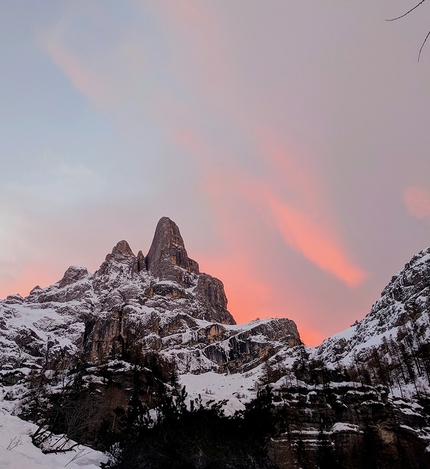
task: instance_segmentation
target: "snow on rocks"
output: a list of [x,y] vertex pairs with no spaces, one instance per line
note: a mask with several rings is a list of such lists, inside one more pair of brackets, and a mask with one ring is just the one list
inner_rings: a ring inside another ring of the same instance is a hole
[[331,431],[331,433],[339,433],[343,432],[350,433],[358,433],[359,429],[358,425],[356,425],[348,423],[341,422],[337,422],[332,426]]
[[224,409],[226,415],[233,415],[236,411],[245,409],[244,404],[255,398],[257,394],[257,388],[255,384],[259,377],[261,371],[259,367],[250,372],[246,373],[222,374],[211,371],[203,374],[184,374],[180,376],[180,384],[186,387],[188,402],[193,399],[201,398],[203,405],[209,401],[219,401],[226,400],[228,401]]

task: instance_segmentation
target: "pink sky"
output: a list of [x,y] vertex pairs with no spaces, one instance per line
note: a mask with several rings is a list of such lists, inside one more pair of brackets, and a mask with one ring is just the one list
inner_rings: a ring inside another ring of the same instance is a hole
[[300,1],[191,0],[86,2],[41,0],[37,7],[27,2],[24,12],[17,4],[1,5],[2,36],[0,54],[3,84],[0,94],[3,127],[0,147],[3,165],[0,186],[0,295],[27,293],[36,283],[45,286],[58,280],[70,264],[86,265],[93,272],[118,240],[127,239],[135,252],[148,250],[158,218],[169,215],[180,227],[190,256],[198,261],[202,270],[224,281],[231,311],[239,323],[262,317],[287,317],[296,321],[305,344],[313,345],[364,317],[392,275],[420,250],[430,246],[429,112],[430,106],[430,45],[424,49],[419,65],[415,58],[428,29],[423,13],[389,24],[384,19],[403,13],[405,2],[384,0],[380,2]]

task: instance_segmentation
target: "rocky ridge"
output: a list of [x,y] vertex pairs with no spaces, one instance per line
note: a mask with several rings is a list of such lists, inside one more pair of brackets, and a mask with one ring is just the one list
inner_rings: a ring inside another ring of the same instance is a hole
[[175,361],[182,372],[200,373],[209,370],[237,372],[244,371],[261,363],[281,348],[301,344],[295,323],[287,319],[260,320],[239,327],[227,309],[227,300],[222,282],[200,271],[197,262],[189,258],[178,226],[168,218],[162,218],[158,223],[152,244],[146,258],[140,250],[136,256],[125,240],[119,242],[94,274],[90,274],[85,267],[70,266],[60,281],[46,288],[35,287],[26,298],[15,295],[7,297],[0,305],[0,342],[3,351],[0,359],[5,366],[20,367],[58,361],[60,356],[64,361],[83,360],[88,363],[101,364],[113,359],[128,359],[133,355],[156,351]]

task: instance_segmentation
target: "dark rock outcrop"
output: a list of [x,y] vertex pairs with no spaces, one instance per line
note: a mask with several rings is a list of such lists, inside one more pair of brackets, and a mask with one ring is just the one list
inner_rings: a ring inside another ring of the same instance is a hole
[[282,348],[288,348],[297,346],[302,344],[296,325],[293,321],[285,318],[262,320],[254,321],[250,323],[242,330],[223,341],[218,340],[204,349],[204,355],[219,365],[221,371],[233,373],[240,372],[245,372],[255,367],[264,362]]
[[87,269],[85,267],[71,266],[66,271],[63,277],[59,283],[59,288],[63,288],[86,278],[89,274]]
[[199,274],[199,267],[197,262],[189,258],[181,235],[179,229],[175,223],[167,217],[164,217],[158,222],[152,244],[146,258],[146,263],[148,271],[155,277],[162,279],[175,281],[185,286],[189,286],[190,278],[186,273]]
[[415,406],[401,399],[390,399],[388,391],[385,387],[360,386],[355,383],[344,383],[340,386],[316,390],[303,387],[285,387],[280,390],[278,399],[282,399],[284,406],[282,411],[286,424],[285,431],[270,442],[270,456],[280,469],[291,469],[299,467],[317,468],[322,467],[353,469],[384,467],[395,469],[426,469],[430,463],[430,455],[426,449],[428,441],[427,433],[428,417],[423,408]]
[[201,318],[210,321],[212,317],[217,322],[225,324],[235,324],[235,322],[231,315],[227,310],[227,299],[224,291],[224,287],[221,281],[206,274],[200,274],[198,280],[196,291],[202,300],[204,308],[199,316]]
[[[125,276],[131,278],[131,274],[138,272],[138,258],[133,253],[127,241],[123,240],[116,244],[111,253],[106,256],[105,260],[97,271],[95,272],[94,277],[97,278],[105,276],[117,277],[119,275]],[[102,280],[98,283],[104,284],[107,280]]]

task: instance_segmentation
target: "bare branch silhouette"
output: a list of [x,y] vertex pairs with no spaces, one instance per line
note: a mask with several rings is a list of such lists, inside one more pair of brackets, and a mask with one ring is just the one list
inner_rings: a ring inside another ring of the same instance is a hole
[[386,21],[394,21],[402,18],[406,16],[410,13],[416,9],[422,4],[423,4],[425,0],[421,0],[420,2],[411,9],[405,13],[400,16],[390,19],[386,19]]
[[[386,21],[394,21],[403,18],[416,9],[420,6],[426,1],[422,0],[412,8],[405,13],[397,17],[389,19],[386,19]],[[430,31],[429,31],[426,36],[419,50],[418,59],[418,63],[420,60],[421,53],[423,49],[423,48],[427,41],[430,35]]]
[[424,46],[430,35],[430,31],[429,31],[426,36],[420,48],[418,56],[418,61],[419,63],[421,53]]

